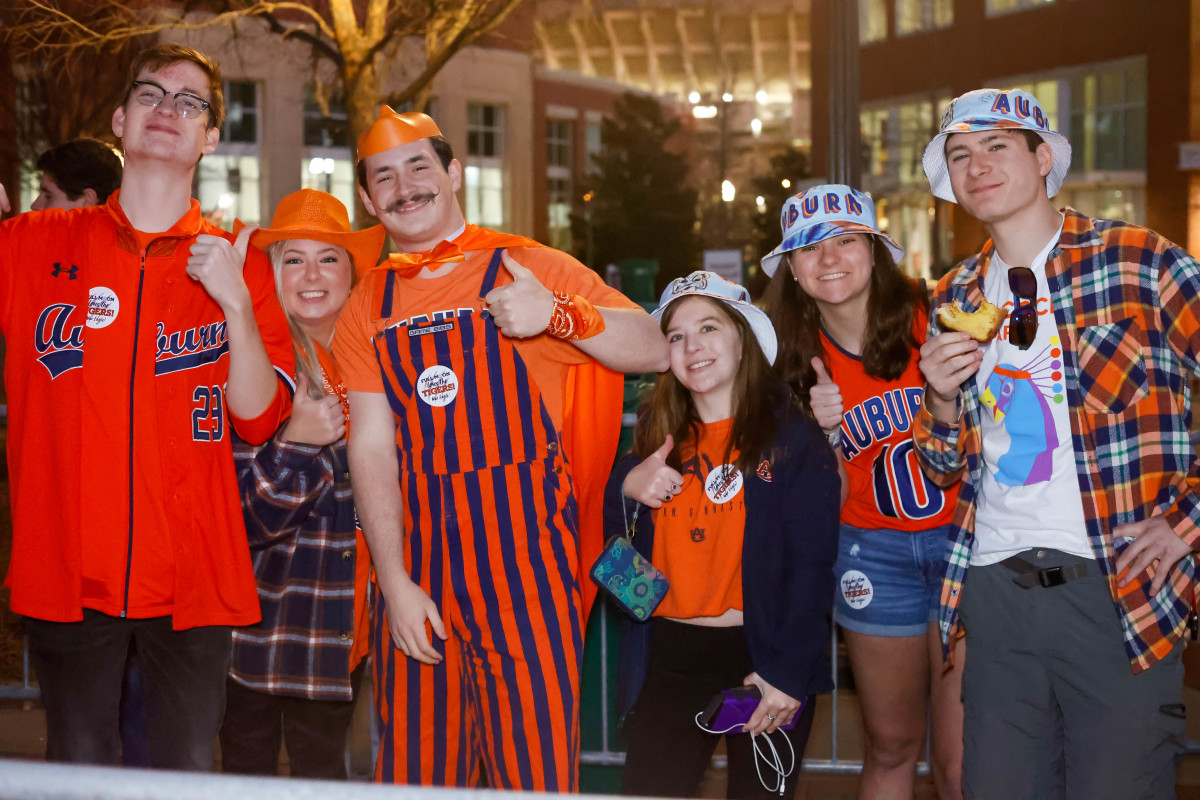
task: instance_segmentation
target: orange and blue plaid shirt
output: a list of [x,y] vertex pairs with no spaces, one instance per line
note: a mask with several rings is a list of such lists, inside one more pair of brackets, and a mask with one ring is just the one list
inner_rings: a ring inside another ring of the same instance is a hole
[[[1076,467],[1091,549],[1108,583],[1124,633],[1124,644],[1134,673],[1143,671],[1167,654],[1183,633],[1195,604],[1196,566],[1194,553],[1172,566],[1169,579],[1155,596],[1148,594],[1152,576],[1147,570],[1119,589],[1114,563],[1129,541],[1111,534],[1117,526],[1161,515],[1192,549],[1200,545],[1200,468],[1189,437],[1192,410],[1190,381],[1200,370],[1200,264],[1180,248],[1150,230],[1118,221],[1091,219],[1067,207],[1062,233],[1045,264],[1055,319],[1061,341]],[[980,397],[974,377],[963,384],[960,394],[960,419],[950,426],[938,421],[923,407],[914,423],[914,438],[924,469],[940,486],[963,480],[953,520],[938,622],[945,647],[958,629],[957,610],[967,573],[974,539],[975,501],[982,479]],[[989,240],[981,252],[947,274],[938,284],[933,307],[956,300],[967,310],[976,310],[983,299],[982,283],[995,248]],[[934,314],[930,335],[941,333]]]

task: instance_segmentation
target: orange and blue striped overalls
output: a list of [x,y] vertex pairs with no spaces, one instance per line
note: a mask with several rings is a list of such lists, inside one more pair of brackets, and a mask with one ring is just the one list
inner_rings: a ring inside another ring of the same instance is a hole
[[[491,788],[575,792],[578,782],[578,702],[583,633],[577,575],[578,549],[577,511],[560,436],[516,347],[499,332],[486,310],[459,309],[453,317],[405,320],[380,332],[373,341],[397,425],[397,453],[405,512],[405,558],[413,579],[437,603],[450,639],[431,638],[444,660],[434,667],[406,658],[390,641],[384,598],[378,591],[371,635],[381,741],[375,780],[426,785],[475,786],[481,762]],[[387,320],[397,286],[396,272],[386,272],[378,314]],[[479,296],[485,296],[495,284],[502,250],[496,249],[486,271]]]

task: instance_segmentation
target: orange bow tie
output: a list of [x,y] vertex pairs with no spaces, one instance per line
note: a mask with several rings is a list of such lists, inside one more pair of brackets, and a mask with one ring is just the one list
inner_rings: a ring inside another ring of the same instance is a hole
[[449,241],[442,241],[431,250],[415,253],[393,253],[389,255],[389,268],[398,272],[401,277],[407,278],[416,276],[423,268],[435,269],[447,263],[460,262],[465,260],[465,256],[457,244]]

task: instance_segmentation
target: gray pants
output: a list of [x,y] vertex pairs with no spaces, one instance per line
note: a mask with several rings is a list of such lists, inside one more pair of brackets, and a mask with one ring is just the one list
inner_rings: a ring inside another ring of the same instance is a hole
[[[984,800],[1055,799],[1092,800],[1175,797],[1175,774],[1185,729],[1181,701],[1182,684],[1181,643],[1152,668],[1134,676],[1122,642],[1123,636],[1106,580],[1093,563],[1089,575],[1058,586],[1025,589],[1013,584],[1014,572],[1001,564],[970,568],[960,610],[967,633],[967,654],[963,678],[964,726],[964,796]],[[1050,550],[1023,552],[1022,556],[1042,568],[1078,562],[1078,558]]]

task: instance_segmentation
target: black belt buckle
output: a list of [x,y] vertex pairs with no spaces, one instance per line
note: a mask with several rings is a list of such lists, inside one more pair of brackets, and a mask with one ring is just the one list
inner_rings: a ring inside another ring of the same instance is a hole
[[1067,578],[1063,575],[1063,568],[1059,565],[1038,570],[1037,574],[1040,585],[1045,588],[1050,588],[1062,585],[1067,582]]

